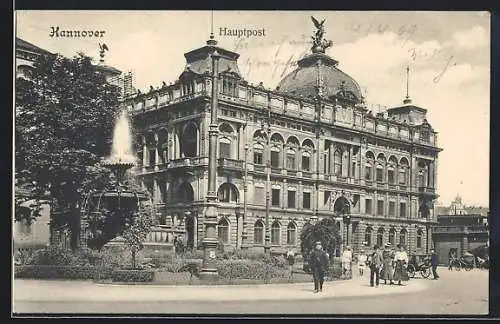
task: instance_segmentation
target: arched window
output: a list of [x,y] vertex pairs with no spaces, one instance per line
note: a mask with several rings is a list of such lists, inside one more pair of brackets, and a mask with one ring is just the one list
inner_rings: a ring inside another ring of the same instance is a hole
[[388,183],[390,184],[394,184],[396,183],[396,179],[395,168],[397,168],[397,159],[393,156],[392,155],[389,159],[389,163],[387,173]]
[[158,133],[158,148],[159,158],[160,160],[156,163],[159,164],[165,164],[168,158],[168,134],[166,130],[165,129],[161,129]]
[[287,244],[290,245],[296,245],[296,225],[292,222],[290,222],[287,228]]
[[367,247],[369,247],[371,246],[372,238],[372,228],[368,227],[365,231],[365,236],[364,240],[366,244]]
[[296,170],[296,152],[293,150],[289,149],[287,152],[286,159],[286,168],[290,170]]
[[280,243],[280,226],[279,222],[276,221],[272,224],[271,229],[271,244],[274,245],[279,245]]
[[376,177],[376,181],[380,183],[386,182],[385,181],[385,174],[384,170],[386,166],[386,159],[384,155],[385,154],[380,153],[377,157]]
[[181,137],[181,150],[187,158],[188,157],[193,157],[197,156],[197,145],[198,139],[197,132],[197,128],[193,123],[189,123],[191,124],[187,125]]
[[400,161],[399,174],[398,181],[399,179],[399,184],[406,185],[407,183],[407,179],[408,165],[409,167],[408,161],[406,158],[402,158]]
[[218,223],[217,225],[218,237],[223,243],[229,243],[229,224],[226,218],[222,218]]
[[305,171],[309,171],[311,170],[310,165],[310,153],[306,151],[302,153],[302,170]]
[[380,247],[382,247],[384,242],[383,241],[384,230],[382,227],[378,229],[377,236],[377,245]]
[[177,198],[178,196],[178,201],[183,202],[189,202],[194,200],[194,192],[192,186],[188,183],[183,183],[179,186]]
[[255,144],[253,148],[253,163],[259,165],[260,165],[264,164],[263,159],[263,146],[259,144]]
[[283,138],[280,134],[276,133],[275,133],[271,136],[270,140],[273,145],[271,148],[270,157],[270,163],[273,168],[281,168],[282,166],[282,157],[281,155],[284,142]]
[[365,174],[365,180],[373,181],[373,170],[374,160],[374,156],[372,152],[367,152],[366,155]]
[[420,228],[417,232],[417,237],[416,242],[417,248],[422,248],[422,242],[423,232]]
[[396,231],[394,228],[391,228],[389,231],[389,243],[392,243],[390,244],[395,245],[395,241]]
[[400,235],[399,244],[404,245],[406,245],[406,239],[407,233],[406,229],[402,229],[400,233]]
[[334,155],[334,174],[337,176],[342,176],[342,151],[338,149],[339,150],[335,150]]
[[235,185],[234,185],[230,183],[224,183],[219,187],[218,194],[218,200],[221,202],[237,202],[238,200],[238,190]]
[[221,137],[219,141],[219,158],[222,158],[231,159],[231,140],[225,137]]
[[254,243],[257,244],[263,244],[264,240],[264,225],[262,221],[258,220],[257,220],[254,225]]
[[377,163],[376,170],[376,181],[380,183],[383,183],[384,181],[384,167],[382,165],[378,164]]

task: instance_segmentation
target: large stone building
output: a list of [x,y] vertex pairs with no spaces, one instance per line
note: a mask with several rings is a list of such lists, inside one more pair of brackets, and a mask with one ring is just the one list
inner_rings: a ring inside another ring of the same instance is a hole
[[467,252],[485,245],[489,246],[489,224],[488,219],[489,213],[488,208],[480,207],[468,207],[463,204],[460,196],[457,196],[448,208],[437,208],[437,223],[433,229],[433,241],[441,263],[447,263],[450,249],[456,249],[458,257]]
[[[136,172],[143,184],[151,192],[157,207],[158,223],[149,240],[162,244],[170,244],[174,233],[184,233],[187,245],[198,247],[204,235],[203,223],[207,201],[209,129],[211,104],[212,74],[211,55],[216,51],[220,55],[218,75],[218,146],[217,150],[218,236],[226,245],[238,248],[263,248],[267,228],[272,249],[299,247],[299,231],[307,220],[335,216],[346,244],[358,251],[364,244],[370,247],[388,242],[405,244],[411,253],[424,253],[431,237],[430,226],[434,222],[433,203],[437,197],[436,187],[438,152],[436,133],[426,119],[426,109],[413,105],[408,97],[401,106],[388,109],[386,113],[374,115],[366,108],[358,83],[339,68],[339,62],[325,54],[325,47],[316,44],[308,55],[298,61],[297,69],[285,77],[275,90],[249,84],[238,68],[239,54],[219,47],[213,38],[206,45],[185,53],[186,65],[176,81],[123,101],[133,117],[137,152],[140,162]],[[266,196],[269,201],[269,220],[266,225]],[[346,209],[350,217],[341,217]]]

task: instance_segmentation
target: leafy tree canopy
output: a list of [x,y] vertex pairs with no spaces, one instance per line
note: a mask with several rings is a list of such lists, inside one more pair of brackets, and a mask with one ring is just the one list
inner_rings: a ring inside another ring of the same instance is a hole
[[307,222],[303,227],[300,235],[301,243],[301,254],[307,257],[314,247],[316,242],[320,241],[324,249],[331,256],[335,256],[335,251],[340,245],[342,241],[336,222],[333,218],[324,218],[314,224]]
[[25,201],[27,196],[39,203],[48,198],[52,203],[52,211],[56,216],[52,220],[52,225],[58,228],[68,227],[76,233],[78,225],[79,207],[90,189],[104,185],[109,178],[109,171],[100,164],[101,158],[109,154],[114,121],[117,111],[119,89],[107,83],[104,75],[94,68],[91,58],[81,53],[70,59],[62,56],[40,56],[33,68],[25,73],[25,77],[16,78],[15,169],[16,187],[28,191],[30,195],[21,195],[16,192],[16,207]]

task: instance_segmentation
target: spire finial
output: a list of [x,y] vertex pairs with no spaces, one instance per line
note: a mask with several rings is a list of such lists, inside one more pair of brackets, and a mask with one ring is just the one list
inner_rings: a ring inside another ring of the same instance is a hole
[[403,101],[404,104],[410,104],[411,102],[411,100],[409,96],[409,76],[410,70],[409,63],[406,68],[406,96],[404,100]]
[[217,41],[214,38],[213,26],[214,24],[214,13],[212,9],[211,11],[211,31],[210,35],[209,40],[206,41],[207,45],[213,46],[217,45]]
[[100,53],[100,61],[98,61],[102,64],[104,64],[104,61],[105,51],[108,51],[109,49],[106,44],[102,43],[103,44],[99,43]]

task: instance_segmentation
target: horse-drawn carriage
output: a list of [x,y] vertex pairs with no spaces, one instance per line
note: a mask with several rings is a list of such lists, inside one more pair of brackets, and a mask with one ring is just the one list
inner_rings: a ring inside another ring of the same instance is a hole
[[409,259],[409,263],[407,267],[408,276],[411,278],[414,278],[417,272],[422,276],[422,277],[428,279],[431,274],[431,259],[429,255],[411,255]]

